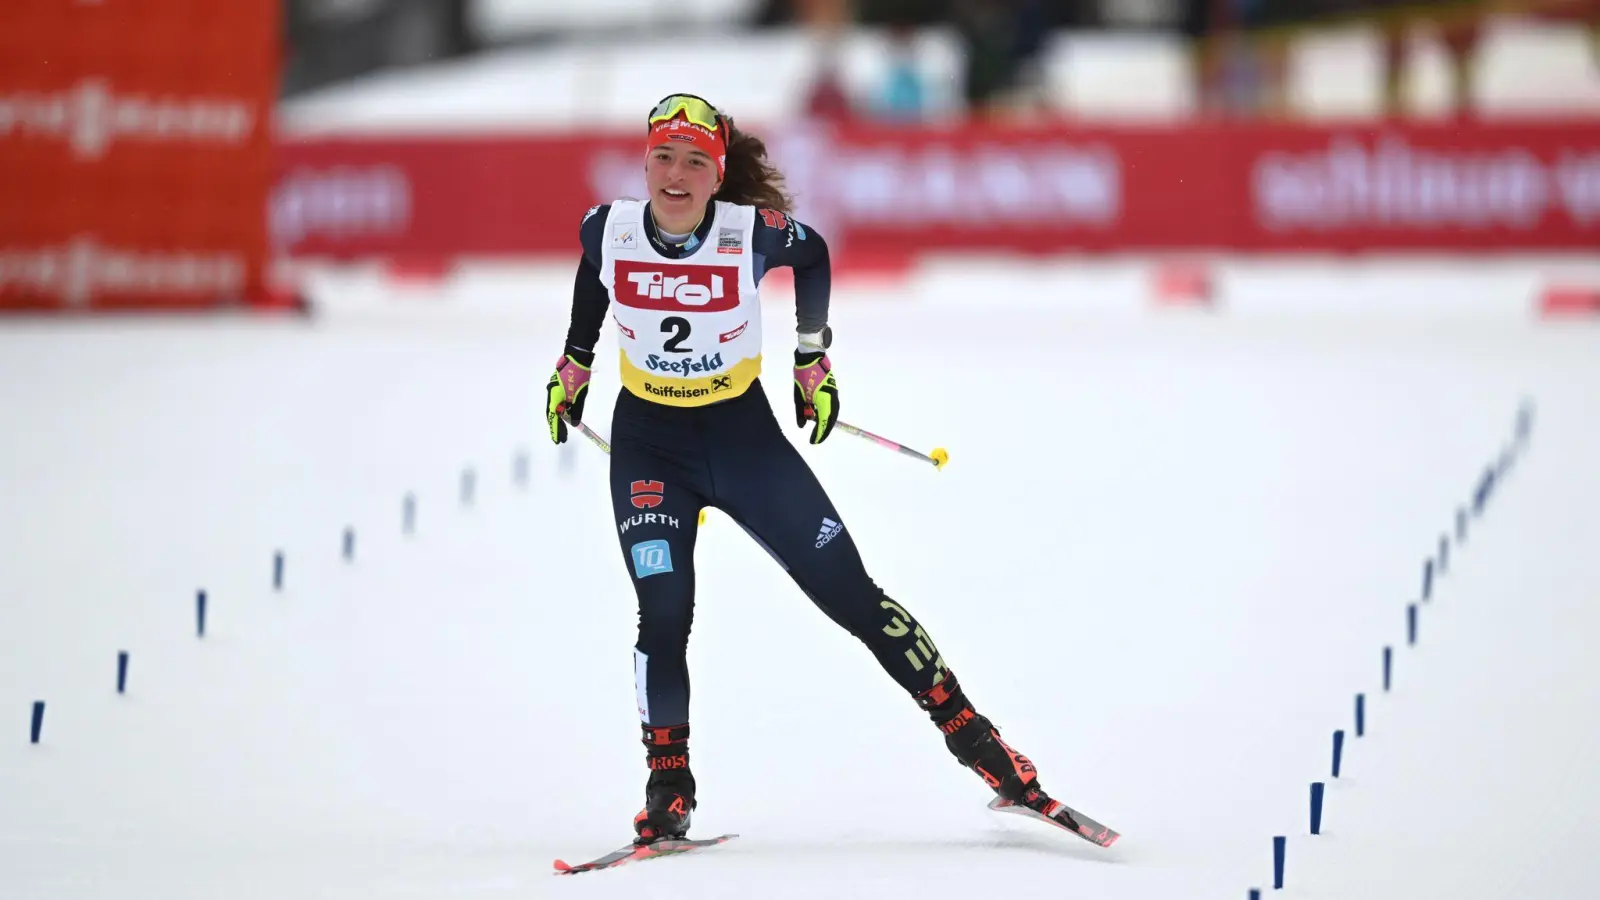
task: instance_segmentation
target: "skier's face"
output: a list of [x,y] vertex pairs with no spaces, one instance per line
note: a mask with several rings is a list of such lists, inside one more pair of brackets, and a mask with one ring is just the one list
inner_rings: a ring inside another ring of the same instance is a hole
[[699,221],[704,208],[720,187],[715,163],[707,153],[692,147],[667,144],[649,150],[646,162],[647,187],[652,210],[660,227],[669,232],[680,233],[693,229]]

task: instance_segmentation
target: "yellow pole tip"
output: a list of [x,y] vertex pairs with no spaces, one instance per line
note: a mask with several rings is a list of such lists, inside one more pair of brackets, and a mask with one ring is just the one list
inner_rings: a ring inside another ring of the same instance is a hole
[[948,463],[949,457],[947,450],[942,448],[935,448],[930,454],[935,463],[937,469],[941,469]]
[[706,515],[706,511],[703,509],[699,511],[698,518],[698,524],[702,526],[706,524],[707,517]]

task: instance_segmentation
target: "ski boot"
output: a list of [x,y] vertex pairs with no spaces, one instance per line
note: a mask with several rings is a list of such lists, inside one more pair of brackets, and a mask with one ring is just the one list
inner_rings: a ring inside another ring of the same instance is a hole
[[948,672],[942,681],[916,698],[945,736],[946,746],[959,763],[977,773],[1002,801],[1027,807],[1048,816],[1060,806],[1049,798],[1039,786],[1036,769],[1029,759],[1006,744],[991,721],[974,710],[953,674]]
[[666,728],[643,726],[643,742],[646,748],[650,774],[647,781],[645,807],[634,817],[635,845],[644,845],[663,840],[684,838],[690,825],[690,815],[695,806],[695,780],[689,768],[688,742],[689,726],[685,724]]

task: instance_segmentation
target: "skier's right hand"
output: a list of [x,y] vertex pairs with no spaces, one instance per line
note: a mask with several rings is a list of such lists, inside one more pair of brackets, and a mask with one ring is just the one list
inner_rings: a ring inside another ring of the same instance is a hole
[[[552,441],[558,445],[566,441],[568,430],[563,414],[575,425],[581,423],[593,357],[592,352],[586,354],[569,346],[557,362],[555,369],[547,385],[547,403],[546,410]],[[579,357],[588,358],[589,366],[580,361]]]

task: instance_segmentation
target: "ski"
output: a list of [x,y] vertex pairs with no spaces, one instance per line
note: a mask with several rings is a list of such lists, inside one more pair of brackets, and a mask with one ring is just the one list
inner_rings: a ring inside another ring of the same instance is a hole
[[712,846],[726,842],[738,836],[734,834],[724,834],[713,838],[699,839],[667,839],[641,845],[631,844],[591,861],[574,865],[559,859],[554,860],[555,874],[573,874],[610,868],[633,862],[680,854],[700,848]]
[[1101,847],[1109,847],[1120,837],[1119,833],[1058,801],[1050,800],[1044,812],[997,797],[987,805],[992,810],[1033,818],[1074,834]]

